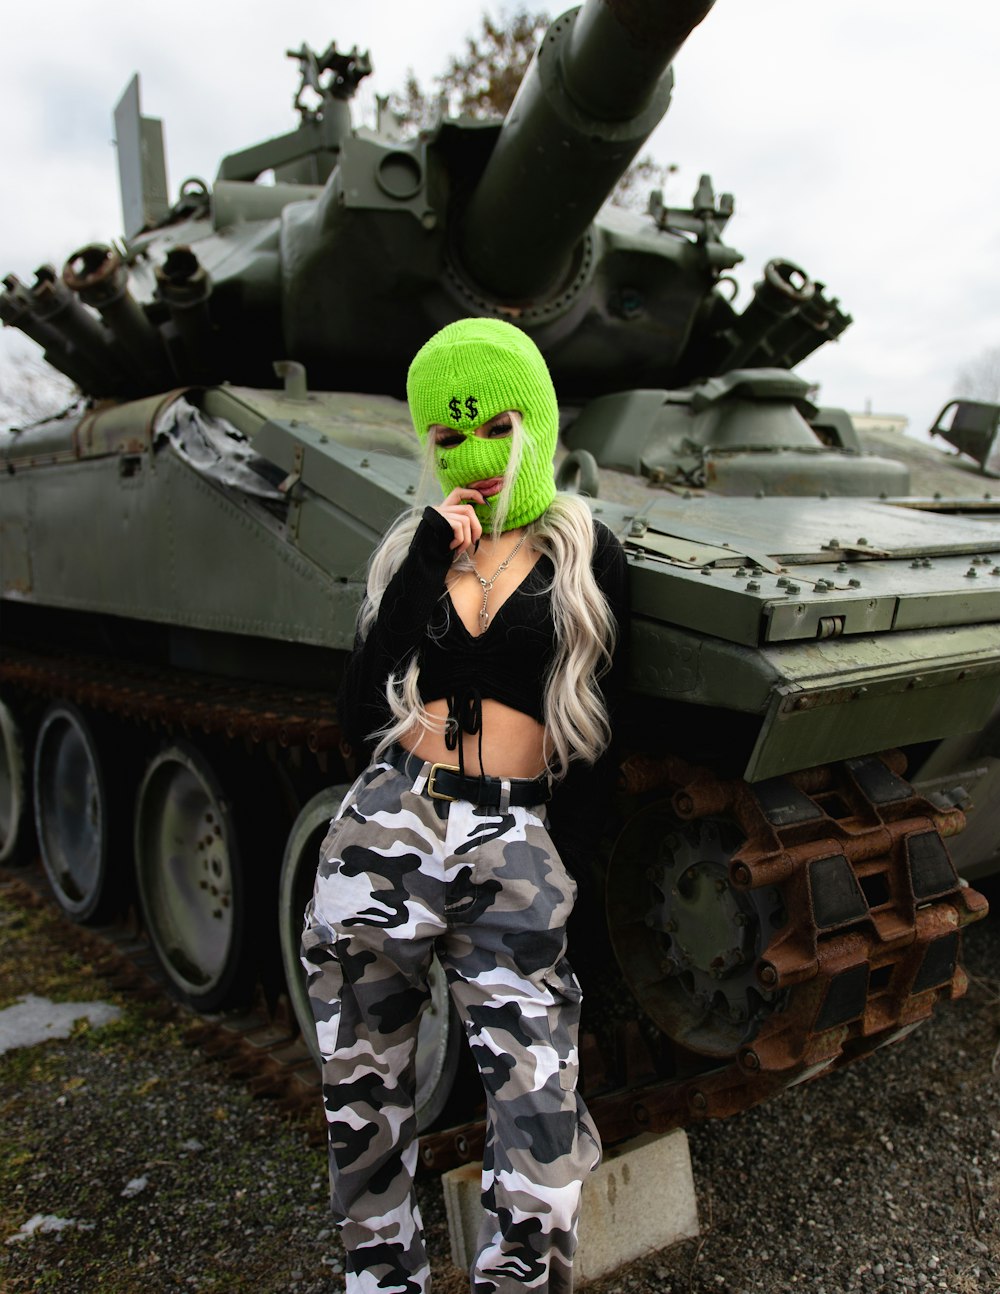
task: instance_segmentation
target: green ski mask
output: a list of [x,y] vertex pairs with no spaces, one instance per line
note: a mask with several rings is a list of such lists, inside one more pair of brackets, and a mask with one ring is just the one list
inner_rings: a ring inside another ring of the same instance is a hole
[[[515,529],[542,516],[556,494],[553,465],[558,429],[558,408],[554,388],[543,357],[532,340],[517,327],[494,318],[470,318],[450,324],[431,337],[413,359],[408,373],[407,392],[412,419],[418,436],[425,444],[431,425],[453,428],[464,439],[453,447],[437,446],[434,457],[436,474],[445,492],[505,474],[511,446],[511,439],[476,437],[475,429],[506,410],[520,412],[525,442],[516,478],[510,485],[510,502],[503,530]],[[474,508],[485,530],[491,531],[495,505],[492,501]]]

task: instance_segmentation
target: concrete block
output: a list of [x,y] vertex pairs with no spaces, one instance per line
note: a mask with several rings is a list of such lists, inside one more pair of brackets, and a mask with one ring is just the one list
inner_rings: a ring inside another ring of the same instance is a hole
[[[575,1285],[579,1287],[608,1274],[629,1261],[699,1234],[696,1198],[687,1139],[683,1129],[664,1134],[646,1134],[605,1152],[603,1163],[584,1183],[579,1231],[579,1243],[574,1264]],[[481,1164],[469,1164],[444,1174],[442,1180],[453,1263],[467,1271],[473,1256],[482,1214],[480,1199]]]
[[442,1182],[453,1265],[468,1272],[475,1251],[479,1228],[483,1215],[480,1194],[482,1163],[475,1162],[462,1165],[442,1175]]

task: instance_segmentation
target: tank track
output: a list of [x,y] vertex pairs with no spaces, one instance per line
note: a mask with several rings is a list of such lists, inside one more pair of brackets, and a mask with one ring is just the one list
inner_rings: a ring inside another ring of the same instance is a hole
[[339,746],[339,731],[332,697],[321,692],[300,692],[152,666],[63,653],[48,654],[5,647],[0,652],[0,680],[46,698],[57,697],[119,717],[163,728],[167,732],[195,730],[232,739],[243,738],[255,743],[272,742],[283,748],[302,746],[321,756]]
[[[959,962],[961,928],[987,914],[986,899],[957,879],[942,840],[965,825],[960,810],[939,810],[904,781],[899,755],[845,761],[758,785],[726,780],[676,759],[630,758],[622,768],[626,792],[664,796],[677,823],[720,817],[737,824],[744,842],[729,861],[728,882],[736,895],[769,886],[779,888],[788,919],[774,934],[753,968],[761,989],[784,1003],[732,1057],[716,1063],[682,1054],[678,1073],[665,1079],[646,1046],[638,1020],[619,1025],[616,1066],[610,1066],[593,1036],[581,1038],[581,1088],[606,1144],[749,1108],[784,1088],[845,1064],[907,1033],[930,1014],[939,998],[959,998],[968,986]],[[179,728],[311,750],[322,761],[339,743],[334,705],[328,697],[103,660],[4,648],[0,654],[0,681],[41,697],[55,697],[175,732]],[[86,956],[114,987],[185,1023],[184,1039],[305,1123],[311,1140],[323,1139],[320,1077],[287,1007],[243,1015],[200,1016],[171,999],[154,954],[138,928],[84,928],[62,918]],[[485,1128],[479,1120],[421,1137],[420,1167],[436,1173],[481,1157]],[[46,886],[41,874],[5,869],[5,889],[21,902],[43,902]],[[624,919],[645,930],[655,898],[647,894]],[[665,957],[658,972],[663,980],[676,970]]]

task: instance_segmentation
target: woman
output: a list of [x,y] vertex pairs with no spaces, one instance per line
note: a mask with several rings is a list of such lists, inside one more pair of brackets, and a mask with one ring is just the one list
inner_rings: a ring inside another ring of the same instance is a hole
[[577,891],[548,834],[545,802],[574,766],[596,766],[610,743],[608,698],[625,611],[625,559],[620,545],[579,498],[557,494],[552,470],[559,418],[555,394],[543,357],[524,332],[497,319],[468,319],[449,325],[424,344],[409,369],[407,392],[414,425],[446,495],[442,503],[397,522],[372,559],[357,641],[341,691],[341,724],[350,743],[373,747],[371,762],[352,787],[325,841],[302,944],[324,1070],[334,1212],[348,1253],[347,1292],[426,1290],[430,1276],[411,1184],[415,1166],[414,1067],[418,1020],[428,1000],[427,969],[436,951],[482,1075],[488,1110],[483,1176],[484,1224],[471,1274],[474,1291],[569,1290],[582,1179],[601,1159],[598,1135],[576,1090],[580,989],[565,956],[565,928]]

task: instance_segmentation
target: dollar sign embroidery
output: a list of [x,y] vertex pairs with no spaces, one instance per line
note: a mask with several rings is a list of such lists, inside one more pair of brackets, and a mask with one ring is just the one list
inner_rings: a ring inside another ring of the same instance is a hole
[[473,396],[468,396],[465,402],[467,412],[470,420],[475,420],[478,412],[477,399]]
[[454,421],[459,422],[462,420],[462,412],[458,397],[452,397],[448,404],[451,415]]

